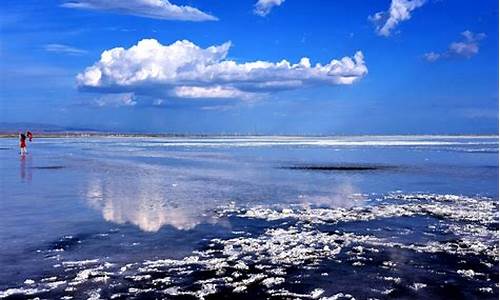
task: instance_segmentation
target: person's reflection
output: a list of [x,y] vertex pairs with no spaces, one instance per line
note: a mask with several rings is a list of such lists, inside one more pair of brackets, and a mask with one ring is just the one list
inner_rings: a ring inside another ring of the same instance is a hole
[[[26,156],[27,155],[22,155],[20,159],[20,176],[22,181],[26,181],[31,182],[32,177],[31,158]],[[28,164],[28,167],[26,167],[26,164]]]
[[20,175],[22,180],[24,180],[26,176],[26,157],[25,155],[21,155],[20,160]]

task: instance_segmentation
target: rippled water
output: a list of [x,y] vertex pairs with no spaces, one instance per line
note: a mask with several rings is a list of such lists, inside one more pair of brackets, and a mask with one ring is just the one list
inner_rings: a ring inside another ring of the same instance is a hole
[[0,216],[0,298],[87,298],[250,299],[269,298],[278,299],[425,298],[429,299],[498,298],[498,137],[404,136],[368,137],[216,137],[194,138],[96,138],[36,139],[29,146],[30,153],[24,158],[18,157],[16,140],[0,139],[1,210]]

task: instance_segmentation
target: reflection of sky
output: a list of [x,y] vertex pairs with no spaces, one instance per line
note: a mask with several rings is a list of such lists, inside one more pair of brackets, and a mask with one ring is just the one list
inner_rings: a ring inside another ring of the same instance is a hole
[[[212,223],[217,221],[213,213],[217,206],[223,205],[220,200],[209,197],[217,187],[207,182],[202,187],[204,191],[200,192],[199,186],[194,182],[185,181],[181,183],[172,183],[170,188],[165,184],[160,184],[162,178],[158,172],[158,177],[138,177],[123,183],[124,178],[110,177],[104,179],[100,176],[92,177],[88,180],[86,198],[90,206],[101,211],[103,218],[108,221],[120,224],[130,223],[135,225],[144,231],[155,232],[165,225],[169,225],[181,230],[189,230],[201,223]],[[329,207],[349,207],[362,204],[358,202],[364,198],[350,182],[342,182],[331,187],[331,193],[320,195],[306,195],[297,192],[297,202],[306,205]]]
[[[256,168],[253,164],[238,162],[227,163],[227,157],[222,157],[214,163],[213,158],[207,160],[201,165],[197,165],[198,159],[192,159],[181,165],[159,165],[127,160],[104,160],[90,172],[86,185],[84,195],[90,207],[99,210],[105,220],[120,224],[131,223],[145,231],[155,232],[165,225],[169,225],[181,230],[188,230],[201,223],[211,223],[217,221],[213,215],[215,209],[232,201],[247,204],[254,202],[288,202],[333,207],[350,207],[361,198],[360,192],[348,177],[337,181],[313,179],[315,174],[310,174],[278,169],[268,165],[263,169]],[[304,174],[307,180],[302,182]],[[212,164],[206,165],[209,160]],[[164,156],[169,156],[167,151]],[[178,156],[177,151],[173,156]]]
[[[230,142],[217,146],[209,139],[192,139],[192,144],[209,144],[209,147],[165,146],[180,140],[167,138],[109,139],[88,139],[83,142],[65,143],[63,147],[73,154],[72,161],[80,172],[85,172],[84,195],[90,207],[98,210],[106,221],[122,224],[133,224],[145,231],[154,232],[167,225],[183,230],[188,230],[199,224],[218,221],[212,216],[215,209],[234,201],[238,205],[279,204],[294,203],[327,207],[349,207],[362,204],[364,199],[373,197],[365,194],[400,190],[414,192],[473,194],[482,193],[493,196],[497,195],[497,183],[498,174],[495,169],[484,167],[497,165],[498,145],[494,138],[468,138],[453,137],[443,142],[441,137],[388,137],[389,142],[380,137],[356,137],[352,139],[364,143],[374,140],[387,146],[366,146],[348,147],[289,145],[275,146],[276,140],[291,140],[291,138],[238,138],[238,143],[268,139],[273,146],[233,147]],[[390,169],[364,172],[325,172],[282,169],[283,165],[308,164],[374,164],[394,166]],[[402,142],[418,140],[429,146],[423,149],[418,143],[412,147],[404,146]],[[459,145],[459,149],[441,148],[449,142]],[[479,148],[487,147],[489,151],[467,152]]]

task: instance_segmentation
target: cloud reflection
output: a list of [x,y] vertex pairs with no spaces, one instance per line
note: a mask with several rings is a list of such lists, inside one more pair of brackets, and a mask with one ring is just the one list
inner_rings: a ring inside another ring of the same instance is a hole
[[336,184],[332,184],[331,190],[327,191],[327,193],[323,195],[300,195],[299,199],[302,204],[306,206],[315,206],[333,208],[339,207],[344,208],[350,208],[361,205],[364,200],[366,200],[366,195],[361,192],[361,190],[350,181],[346,180]]
[[[171,164],[160,165],[128,160],[99,161],[89,166],[91,170],[83,193],[90,207],[100,211],[105,220],[120,224],[133,224],[148,232],[156,232],[164,226],[171,226],[179,230],[190,230],[200,224],[217,223],[226,225],[213,213],[219,208],[233,202],[237,205],[248,205],[296,203],[309,206],[343,207],[347,208],[360,204],[364,198],[355,181],[340,174],[334,178],[320,173],[299,172],[268,167],[264,168],[258,164],[244,164],[226,159],[214,160],[210,159],[208,165],[203,165],[193,158],[189,158],[179,165]],[[165,156],[174,155],[178,154],[164,152]]]
[[[210,214],[215,207],[215,203],[211,206],[205,202],[196,200],[197,189],[196,184],[185,181],[174,183],[159,172],[148,172],[147,176],[137,175],[132,177],[125,174],[115,176],[108,174],[101,176],[93,176],[87,181],[86,198],[92,208],[100,210],[104,220],[120,224],[130,223],[138,226],[141,230],[149,232],[156,232],[165,225],[169,225],[181,230],[189,230],[201,223],[214,223],[218,220]],[[201,194],[199,199],[203,200]]]

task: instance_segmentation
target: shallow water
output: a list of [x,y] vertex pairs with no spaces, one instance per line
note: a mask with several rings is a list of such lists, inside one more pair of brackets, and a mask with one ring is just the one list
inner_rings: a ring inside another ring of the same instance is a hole
[[30,153],[23,159],[17,153],[17,140],[0,139],[1,210],[0,216],[0,298],[97,298],[247,299],[270,298],[276,299],[423,298],[431,299],[498,298],[498,137],[402,136],[368,137],[221,137],[189,138],[81,138],[35,139],[29,146]]

